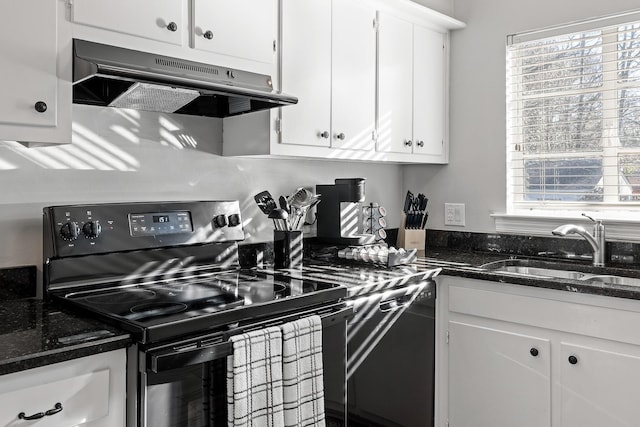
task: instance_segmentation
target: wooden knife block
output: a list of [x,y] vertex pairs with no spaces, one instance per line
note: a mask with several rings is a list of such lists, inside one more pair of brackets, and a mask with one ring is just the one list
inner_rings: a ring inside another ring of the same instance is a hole
[[420,258],[425,256],[426,238],[426,229],[406,229],[406,216],[404,212],[402,212],[400,225],[398,231],[397,241],[396,245],[398,248],[411,249],[417,249],[417,254]]

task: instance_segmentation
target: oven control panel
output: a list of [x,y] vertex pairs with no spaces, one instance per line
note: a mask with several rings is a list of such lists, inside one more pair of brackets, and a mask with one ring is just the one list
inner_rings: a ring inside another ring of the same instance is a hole
[[130,203],[55,206],[44,208],[44,236],[46,257],[59,257],[151,249],[161,247],[221,242],[229,242],[245,240],[240,209],[238,201],[199,201],[190,202]]

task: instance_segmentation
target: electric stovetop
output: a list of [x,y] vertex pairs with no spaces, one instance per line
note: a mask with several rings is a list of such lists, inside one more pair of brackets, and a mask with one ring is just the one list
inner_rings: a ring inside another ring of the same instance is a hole
[[88,311],[132,333],[141,343],[152,342],[218,328],[248,319],[258,319],[263,316],[278,314],[339,300],[346,296],[346,289],[338,284],[292,277],[276,273],[272,274],[250,269],[242,269],[195,275],[191,277],[137,279],[133,281],[126,280],[104,283],[98,287],[66,289],[63,293],[60,289],[52,294],[55,299]]

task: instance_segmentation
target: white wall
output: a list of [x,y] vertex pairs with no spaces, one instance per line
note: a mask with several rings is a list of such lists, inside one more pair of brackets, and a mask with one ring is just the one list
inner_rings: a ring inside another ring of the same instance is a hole
[[[428,228],[483,232],[495,232],[495,225],[490,216],[491,212],[504,212],[506,208],[505,99],[505,57],[506,35],[640,8],[638,0],[539,0],[535,1],[515,0],[454,0],[453,16],[468,24],[465,29],[452,32],[451,44],[450,164],[445,166],[409,166],[404,169],[403,191],[424,192],[430,199],[430,212]],[[444,202],[466,203],[466,227],[444,226]]]
[[453,7],[453,0],[411,0],[415,2],[422,5],[437,11],[446,15],[452,16],[454,12]]
[[[257,208],[252,196],[262,190],[269,190],[275,196],[292,192],[298,186],[312,187],[319,183],[330,184],[337,177],[366,177],[367,200],[389,206],[399,203],[398,191],[401,186],[401,166],[373,164],[319,161],[221,158],[222,121],[217,119],[149,113],[84,106],[73,106],[73,144],[29,149],[13,142],[0,142],[0,267],[35,264],[42,265],[42,208],[46,205],[124,201],[240,199],[248,242],[268,241],[272,238],[271,223]],[[398,225],[399,215],[396,209],[390,209],[389,223]]]

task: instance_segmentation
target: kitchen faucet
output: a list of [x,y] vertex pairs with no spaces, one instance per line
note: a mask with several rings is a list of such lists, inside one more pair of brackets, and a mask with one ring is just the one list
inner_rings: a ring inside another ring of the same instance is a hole
[[572,224],[565,224],[558,227],[552,231],[552,234],[558,236],[565,236],[569,234],[577,234],[583,237],[591,246],[593,250],[593,265],[599,267],[605,266],[605,251],[606,247],[605,234],[605,227],[601,220],[597,220],[583,213],[581,214],[583,216],[591,220],[594,224],[594,230],[593,235],[586,231],[584,227]]

